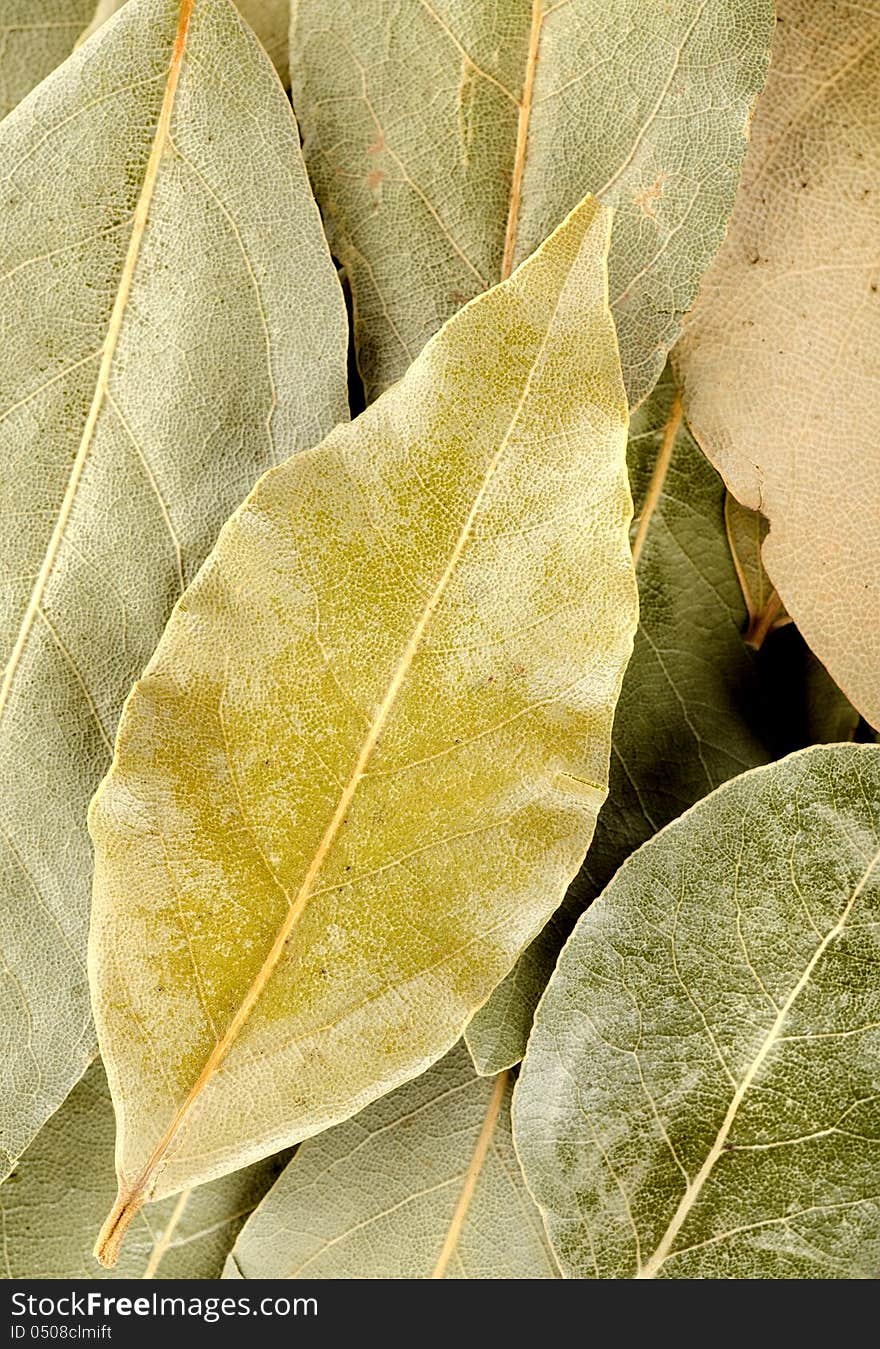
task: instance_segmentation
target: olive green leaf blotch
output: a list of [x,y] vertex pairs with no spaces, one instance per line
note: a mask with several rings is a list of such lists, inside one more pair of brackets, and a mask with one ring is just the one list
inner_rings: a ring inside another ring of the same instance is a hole
[[319,439],[346,415],[346,320],[344,303],[307,182],[290,107],[266,57],[227,0],[133,0],[0,124],[0,674],[0,943],[7,966],[0,993],[0,1176],[64,1098],[95,1052],[85,962],[92,859],[86,825],[87,803],[108,766],[121,703],[155,647],[173,603],[196,572],[222,524],[265,468]]
[[226,1264],[225,1278],[429,1278],[540,1279],[560,1277],[537,1211],[525,1187],[511,1139],[509,1073],[490,1080],[476,1076],[466,1049],[460,1044],[426,1073],[378,1101],[351,1120],[304,1143],[241,1232]]
[[352,425],[267,475],[223,531],[211,558],[178,605],[146,675],[128,700],[113,767],[91,810],[96,866],[91,945],[93,1000],[119,1123],[119,1202],[101,1239],[102,1258],[111,1260],[126,1222],[140,1203],[223,1173],[346,1118],[439,1059],[558,904],[585,853],[606,788],[611,719],[636,620],[635,584],[627,534],[632,509],[625,464],[627,411],[606,287],[609,213],[588,198],[541,250],[509,279],[453,318],[400,382]]
[[538,1010],[513,1105],[515,1143],[531,1191],[543,1210],[552,1245],[566,1275],[593,1278],[872,1278],[880,1267],[880,1093],[880,984],[880,748],[872,744],[813,747],[729,782],[651,840],[629,859],[575,928]]
[[616,210],[609,266],[611,293],[629,402],[637,405],[656,382],[700,280],[723,238],[746,148],[751,108],[765,78],[774,22],[773,0],[678,0],[672,5],[633,0],[473,0],[461,5],[444,0],[293,0],[291,39],[293,95],[308,167],[336,255],[351,276],[358,361],[369,396],[398,379],[430,335],[465,301],[499,280],[539,245],[588,191]]

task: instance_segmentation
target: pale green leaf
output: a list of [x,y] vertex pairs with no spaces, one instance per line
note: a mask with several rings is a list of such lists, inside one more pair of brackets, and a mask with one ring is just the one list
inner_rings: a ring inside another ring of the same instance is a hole
[[528,263],[449,322],[400,382],[354,423],[266,476],[224,530],[207,566],[177,607],[149,669],[127,703],[112,770],[92,806],[96,872],[91,954],[98,1028],[119,1118],[120,1201],[103,1239],[107,1257],[136,1203],[217,1175],[344,1119],[439,1059],[560,901],[585,852],[606,787],[612,714],[635,623],[636,594],[627,535],[632,506],[625,473],[626,405],[607,293],[608,212],[588,198]]
[[[246,21],[252,28],[275,65],[282,82],[287,85],[289,78],[288,45],[290,14],[290,0],[235,0],[236,6]],[[83,34],[81,40],[89,36],[122,7],[126,0],[98,0],[91,22]]]
[[124,1254],[114,1271],[102,1270],[92,1252],[95,1233],[115,1193],[113,1109],[102,1066],[96,1060],[55,1115],[51,1117],[0,1190],[0,1228],[3,1234],[2,1272],[7,1279],[183,1278],[208,1279],[219,1277],[228,1252],[246,1218],[274,1180],[286,1158],[272,1159],[162,1203],[134,1220]]
[[658,377],[703,273],[723,238],[746,145],[750,109],[765,76],[773,25],[772,0],[678,0],[674,5],[632,0],[475,0],[463,5],[443,0],[378,0],[356,5],[347,0],[294,0],[291,43],[294,104],[304,137],[304,153],[336,254],[351,275],[359,365],[370,395],[400,376],[426,340],[462,303],[502,277],[541,242],[584,194],[591,191],[616,210],[610,269],[611,293],[630,404],[641,402]]
[[880,400],[877,395],[880,336],[880,115],[880,11],[866,4],[843,5],[834,0],[780,0],[780,21],[770,81],[758,110],[730,233],[702,288],[677,356],[688,416],[697,439],[742,503],[761,510],[771,523],[762,558],[786,609],[837,683],[871,724],[880,729],[880,534],[877,505],[880,496]]
[[94,0],[0,0],[0,118],[4,117],[42,80],[70,54],[80,33],[89,20],[94,6]]
[[341,294],[305,176],[290,108],[269,62],[226,0],[199,0],[183,44],[183,61],[170,64],[179,15],[175,0],[133,0],[0,124],[0,331],[0,778],[4,786],[0,818],[1,942],[6,965],[0,996],[0,1171],[7,1169],[80,1075],[95,1050],[84,963],[92,860],[85,819],[89,799],[106,769],[122,700],[151,655],[173,603],[204,558],[221,524],[266,467],[316,440],[345,415],[346,318]]
[[287,1279],[435,1278],[528,1279],[559,1277],[540,1218],[524,1184],[511,1139],[509,1074],[490,1080],[476,1076],[466,1048],[459,1046],[420,1077],[373,1104],[357,1117],[306,1142],[242,1230],[227,1261],[225,1277]]
[[696,446],[681,419],[674,383],[668,373],[632,420],[628,451],[629,472],[637,513],[632,532],[640,596],[640,624],[615,715],[608,801],[604,804],[588,856],[563,905],[470,1024],[465,1035],[479,1072],[493,1074],[521,1060],[537,1003],[575,921],[633,849],[731,776],[810,743],[852,737],[858,718],[791,627],[772,635],[758,655],[743,645],[748,619],[725,531],[723,483]]
[[516,1147],[562,1268],[570,1276],[609,1278],[872,1278],[880,1268],[880,990],[875,973],[880,963],[880,746],[839,746],[811,748],[728,783],[636,852],[576,927],[539,1007],[513,1106]]

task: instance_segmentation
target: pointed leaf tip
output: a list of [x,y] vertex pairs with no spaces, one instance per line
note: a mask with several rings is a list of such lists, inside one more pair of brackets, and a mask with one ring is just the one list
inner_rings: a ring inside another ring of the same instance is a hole
[[[626,403],[607,293],[608,212],[590,199],[506,282],[473,301],[429,344],[402,381],[350,426],[267,474],[224,529],[212,556],[177,607],[150,667],[127,701],[113,766],[91,812],[97,862],[90,951],[96,1016],[119,1119],[121,1188],[135,1199],[173,1193],[339,1122],[441,1056],[559,901],[588,844],[607,776],[611,719],[635,624],[636,596],[628,538],[631,504],[625,465]],[[130,955],[123,975],[112,955],[122,939]]]

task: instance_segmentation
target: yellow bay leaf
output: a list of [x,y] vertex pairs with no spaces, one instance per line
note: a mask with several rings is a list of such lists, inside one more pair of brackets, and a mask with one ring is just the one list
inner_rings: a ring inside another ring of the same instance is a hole
[[346,414],[347,325],[344,302],[302,162],[291,108],[263,50],[226,0],[131,0],[0,123],[0,651],[0,940],[6,972],[0,984],[0,1179],[56,1110],[95,1053],[85,964],[92,864],[86,821],[88,803],[108,766],[122,702],[154,650],[175,601],[198,570],[222,525],[266,468],[319,441]]
[[267,474],[225,528],[205,568],[179,603],[147,673],[128,699],[112,768],[92,807],[96,870],[91,947],[93,1002],[118,1121],[119,1200],[100,1241],[101,1258],[112,1260],[127,1221],[142,1203],[222,1174],[345,1118],[439,1059],[557,906],[589,843],[607,782],[612,715],[636,620],[636,592],[628,538],[631,503],[625,470],[626,402],[607,290],[608,212],[589,197],[528,263],[451,320],[398,383],[352,424]]

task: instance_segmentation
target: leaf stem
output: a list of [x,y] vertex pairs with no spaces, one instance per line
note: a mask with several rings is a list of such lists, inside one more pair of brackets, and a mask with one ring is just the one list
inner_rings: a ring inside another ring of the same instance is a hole
[[652,518],[660,498],[671,461],[675,443],[682,420],[682,401],[680,392],[676,390],[666,424],[660,449],[644,501],[632,547],[633,564],[637,567]]
[[130,1224],[144,1202],[144,1194],[133,1194],[120,1188],[115,1202],[99,1233],[94,1252],[97,1259],[106,1268],[111,1268],[116,1264],[123,1239]]

